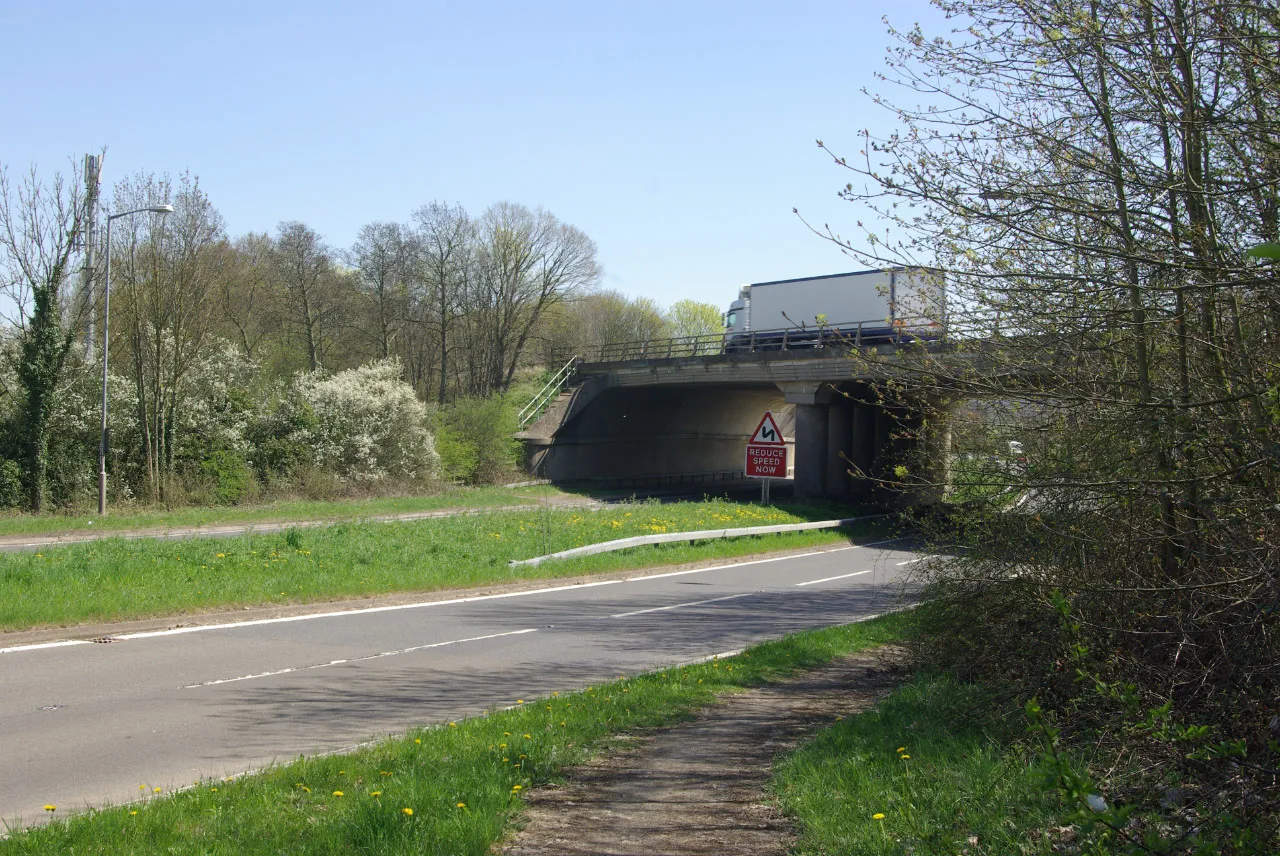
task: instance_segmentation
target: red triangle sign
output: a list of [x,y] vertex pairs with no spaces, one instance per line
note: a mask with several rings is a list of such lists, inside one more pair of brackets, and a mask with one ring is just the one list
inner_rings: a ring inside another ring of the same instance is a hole
[[781,446],[785,445],[785,440],[771,412],[766,412],[748,443],[762,445],[774,445]]

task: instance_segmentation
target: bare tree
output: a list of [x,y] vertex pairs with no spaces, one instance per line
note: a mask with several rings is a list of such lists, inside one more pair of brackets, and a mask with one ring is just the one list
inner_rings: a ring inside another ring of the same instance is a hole
[[250,233],[240,237],[224,249],[225,257],[220,267],[216,287],[216,298],[223,334],[237,342],[248,357],[253,358],[263,342],[278,332],[280,321],[280,302],[272,288],[272,242],[269,235]]
[[409,281],[413,252],[412,241],[406,229],[397,223],[378,222],[363,226],[347,258],[357,273],[360,290],[366,304],[365,311],[364,335],[373,346],[378,359],[386,359],[392,356],[409,316]]
[[475,271],[477,233],[475,223],[461,206],[435,202],[414,211],[414,220],[417,226],[414,243],[416,279],[415,283],[417,314],[421,325],[430,330],[435,344],[439,377],[437,399],[440,404],[446,403],[448,393],[451,349],[455,346],[452,336],[454,322],[462,311]]
[[344,308],[338,298],[339,288],[330,248],[314,230],[298,220],[280,223],[272,254],[273,275],[285,305],[284,318],[305,349],[307,368],[313,371],[323,366],[339,326],[339,314]]

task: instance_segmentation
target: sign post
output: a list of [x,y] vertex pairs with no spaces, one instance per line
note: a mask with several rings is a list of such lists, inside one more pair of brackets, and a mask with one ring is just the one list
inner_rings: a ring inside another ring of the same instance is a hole
[[767,503],[770,498],[770,487],[772,478],[785,478],[787,473],[787,455],[786,442],[771,412],[766,412],[746,445],[745,460],[745,477],[763,479],[761,499],[762,503]]

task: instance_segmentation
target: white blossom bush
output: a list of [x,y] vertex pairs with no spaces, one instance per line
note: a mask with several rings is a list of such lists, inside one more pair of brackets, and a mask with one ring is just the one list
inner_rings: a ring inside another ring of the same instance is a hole
[[436,476],[439,470],[439,459],[427,424],[428,410],[403,379],[399,360],[382,360],[332,375],[316,372],[297,375],[292,384],[289,406],[294,412],[292,440],[305,444],[310,451],[311,463],[318,469],[333,472],[341,478],[365,483],[389,477],[414,481]]

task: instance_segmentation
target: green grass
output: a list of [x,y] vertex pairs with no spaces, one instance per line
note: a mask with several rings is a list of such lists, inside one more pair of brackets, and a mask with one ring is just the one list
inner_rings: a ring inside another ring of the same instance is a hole
[[517,488],[452,488],[436,494],[416,496],[324,501],[297,500],[245,506],[194,507],[171,509],[112,509],[105,518],[85,509],[72,513],[31,514],[0,511],[0,536],[174,528],[241,523],[282,522],[312,520],[346,520],[454,508],[478,508],[533,503],[553,497],[572,496],[548,485]]
[[800,822],[801,838],[795,852],[802,854],[1042,854],[1056,852],[1039,831],[1059,827],[1066,810],[1039,786],[1042,779],[1021,739],[1025,737],[1025,720],[1019,707],[1006,707],[978,689],[935,676],[920,676],[899,688],[872,711],[834,725],[776,767],[772,787],[785,810]]
[[166,541],[110,539],[25,553],[0,554],[0,631],[203,612],[257,605],[301,603],[402,592],[453,589],[744,555],[765,550],[832,544],[858,534],[858,529],[830,530],[641,548],[526,567],[509,568],[507,561],[637,534],[798,522],[831,512],[826,509],[765,507],[715,500],[666,504],[653,502],[620,504],[596,511],[547,508],[396,523],[350,522],[319,529],[296,529],[273,534]]
[[347,755],[307,759],[232,781],[206,781],[187,791],[53,822],[0,840],[0,856],[15,854],[272,854],[488,854],[521,809],[523,790],[555,780],[565,768],[607,750],[610,737],[676,723],[711,702],[717,694],[759,684],[853,651],[902,638],[908,620],[896,614],[865,623],[809,632],[759,646],[737,657],[622,680],[576,693],[525,700],[514,709],[438,727],[421,729]]

